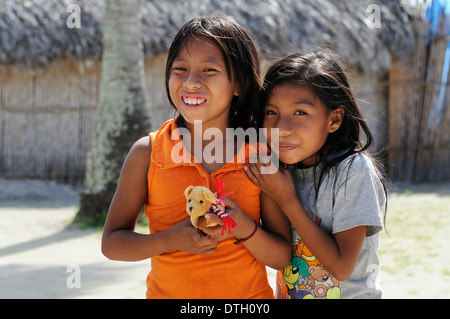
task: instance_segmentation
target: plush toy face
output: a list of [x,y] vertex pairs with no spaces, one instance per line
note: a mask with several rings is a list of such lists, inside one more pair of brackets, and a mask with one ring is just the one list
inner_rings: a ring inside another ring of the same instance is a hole
[[216,196],[212,191],[205,187],[201,186],[189,186],[185,191],[185,195],[187,199],[186,209],[189,215],[197,217],[202,216],[207,213],[211,206],[216,200]]
[[[195,228],[199,228],[199,218],[207,213],[212,206],[212,212],[218,215],[223,220],[222,237],[226,228],[230,234],[232,229],[236,227],[236,223],[225,211],[225,207],[220,204],[222,203],[216,203],[217,199],[217,193],[214,193],[206,187],[200,186],[188,186],[185,190],[185,195],[187,199],[186,211],[190,216],[191,223]],[[205,227],[213,227],[219,224],[207,219]],[[217,181],[219,194],[220,194],[223,189],[223,182]],[[233,193],[232,192],[224,194],[223,196]]]

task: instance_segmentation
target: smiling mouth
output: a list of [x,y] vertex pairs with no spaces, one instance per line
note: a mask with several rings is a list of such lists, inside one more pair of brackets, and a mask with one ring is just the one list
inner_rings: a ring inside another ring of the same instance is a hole
[[293,149],[296,148],[296,145],[292,144],[277,144],[279,145],[275,145],[277,146],[279,151],[281,152],[285,152]]
[[198,97],[182,96],[182,100],[185,105],[193,107],[198,106],[204,104],[207,100],[207,99],[202,97]]

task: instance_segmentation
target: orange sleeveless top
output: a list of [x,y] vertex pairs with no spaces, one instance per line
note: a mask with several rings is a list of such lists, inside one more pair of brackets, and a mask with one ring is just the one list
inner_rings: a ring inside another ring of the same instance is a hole
[[[224,193],[234,191],[229,197],[234,200],[247,215],[259,223],[260,217],[260,189],[250,181],[243,170],[244,163],[241,156],[245,156],[246,163],[251,153],[255,153],[256,149],[247,144],[243,145],[234,159],[215,172],[208,174],[200,164],[195,162],[191,154],[185,156],[183,161],[172,161],[171,150],[182,140],[171,140],[171,134],[177,127],[174,119],[168,121],[156,132],[150,133],[152,143],[151,162],[148,174],[148,196],[145,206],[145,213],[149,220],[150,233],[156,233],[167,229],[190,217],[186,211],[186,198],[183,191],[190,185],[205,186],[216,192],[218,187],[213,179],[217,178],[225,182]],[[147,298],[216,298],[220,299],[273,298],[273,291],[269,284],[265,266],[256,260],[243,245],[233,245],[234,238],[219,242],[215,255],[195,255],[180,251],[168,252],[151,258],[151,270],[147,277]]]

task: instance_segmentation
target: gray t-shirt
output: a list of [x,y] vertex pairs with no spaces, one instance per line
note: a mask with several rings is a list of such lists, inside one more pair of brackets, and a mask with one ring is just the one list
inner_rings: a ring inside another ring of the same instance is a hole
[[296,231],[292,227],[293,253],[290,265],[279,273],[277,288],[277,297],[298,299],[309,298],[381,298],[381,291],[376,281],[379,270],[379,259],[377,253],[379,238],[379,232],[383,227],[381,216],[386,200],[384,190],[370,158],[362,154],[353,154],[345,159],[324,176],[319,189],[316,204],[316,195],[315,186],[320,174],[320,169],[309,168],[292,170],[296,190],[305,210],[324,232],[331,235],[359,226],[368,225],[367,232],[359,258],[352,274],[347,280],[340,282],[331,276],[328,272],[311,253],[301,239]]

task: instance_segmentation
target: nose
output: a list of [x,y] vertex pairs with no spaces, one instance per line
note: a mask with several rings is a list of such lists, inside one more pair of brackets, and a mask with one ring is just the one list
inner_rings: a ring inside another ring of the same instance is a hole
[[186,78],[183,84],[186,89],[191,91],[198,90],[202,86],[200,78],[200,76],[197,71],[193,70],[188,73]]
[[279,128],[279,136],[287,136],[293,133],[293,127],[291,119],[287,117],[281,117],[278,122],[277,125],[278,123],[277,127]]

